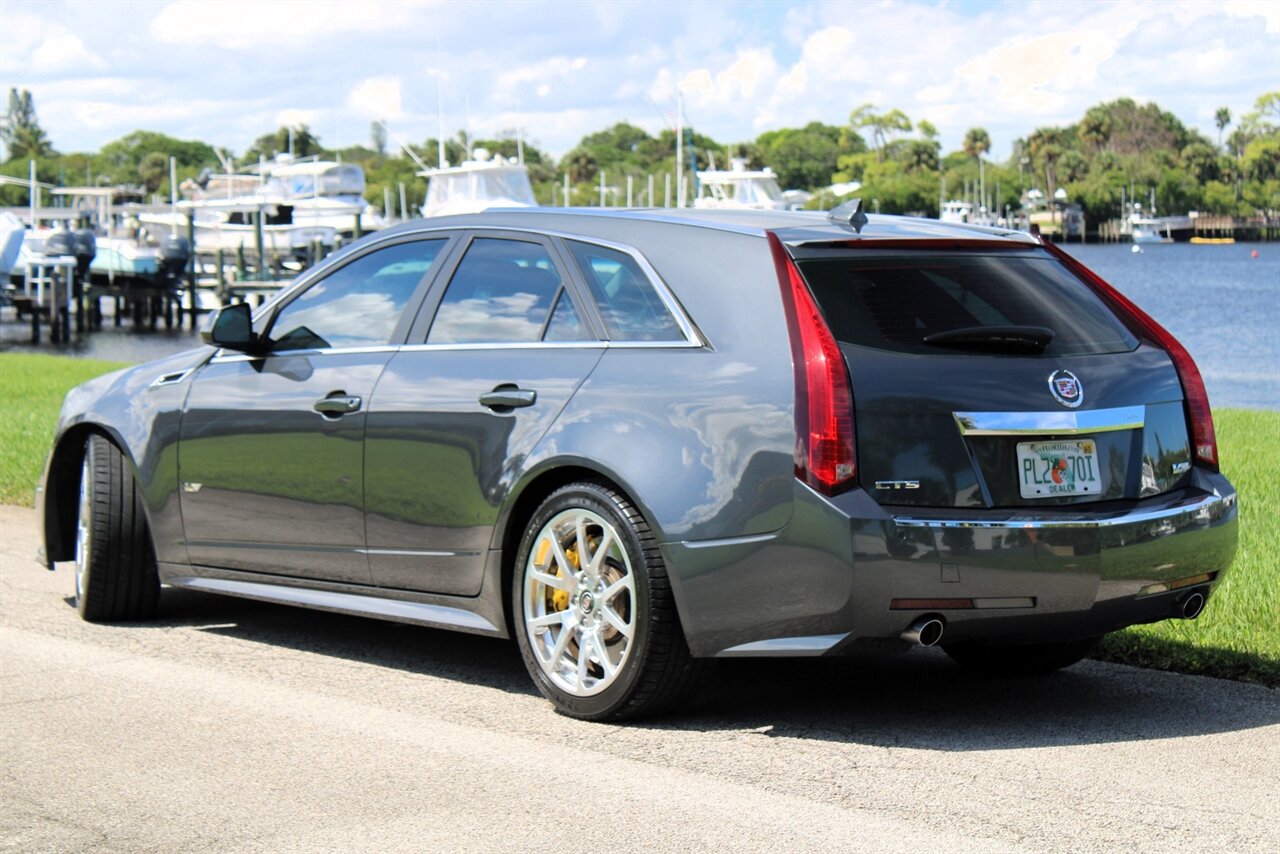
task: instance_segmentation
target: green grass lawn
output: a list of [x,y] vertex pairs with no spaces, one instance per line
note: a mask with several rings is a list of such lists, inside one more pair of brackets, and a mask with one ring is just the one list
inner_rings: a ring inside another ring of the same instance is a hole
[[55,423],[65,395],[69,389],[91,378],[127,366],[121,363],[34,354],[7,354],[0,354],[0,398],[8,403],[0,409],[0,503],[33,506],[33,492],[50,449]]
[[[1178,671],[1244,679],[1280,688],[1280,538],[1280,486],[1274,454],[1280,443],[1280,412],[1224,409],[1214,411],[1223,469],[1240,493],[1240,545],[1234,564],[1201,617],[1195,621],[1168,621],[1108,635],[1097,655],[1108,660]],[[49,449],[54,423],[66,390],[87,379],[123,366],[115,363],[42,355],[0,354],[0,398],[8,403],[0,413],[0,503],[32,506],[34,489]]]
[[1239,547],[1233,565],[1200,617],[1196,621],[1174,620],[1128,629],[1105,637],[1097,658],[1163,669],[1232,677],[1280,687],[1280,584],[1280,468],[1274,455],[1280,443],[1280,412],[1251,410],[1223,409],[1214,412],[1223,471],[1238,490],[1240,505]]

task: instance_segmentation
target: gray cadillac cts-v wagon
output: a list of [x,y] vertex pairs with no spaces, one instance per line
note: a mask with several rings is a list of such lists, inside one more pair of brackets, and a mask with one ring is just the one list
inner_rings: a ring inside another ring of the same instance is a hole
[[714,657],[838,655],[867,640],[940,645],[963,666],[1010,674],[1050,671],[1081,659],[1102,634],[1136,623],[1197,616],[1236,550],[1237,494],[1222,474],[1204,383],[1184,348],[1139,308],[1059,249],[1023,233],[841,211],[834,213],[529,209],[414,221],[355,242],[256,311],[235,304],[215,315],[203,348],[87,382],[67,395],[39,499],[48,562],[75,560],[78,610],[86,620],[142,620],[155,614],[161,584],[516,639],[536,685],[563,713],[591,720],[651,714],[680,700]]

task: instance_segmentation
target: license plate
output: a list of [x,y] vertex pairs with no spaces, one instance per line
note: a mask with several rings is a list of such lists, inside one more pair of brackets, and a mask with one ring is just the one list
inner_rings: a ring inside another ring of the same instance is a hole
[[1100,474],[1096,442],[1090,438],[1080,440],[1018,443],[1016,447],[1020,484],[1021,498],[1034,498],[1096,494],[1101,493]]

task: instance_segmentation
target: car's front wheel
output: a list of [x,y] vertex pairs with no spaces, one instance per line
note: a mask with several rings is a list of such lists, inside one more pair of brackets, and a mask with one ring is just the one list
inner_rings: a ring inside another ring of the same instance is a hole
[[529,522],[519,550],[512,593],[515,628],[523,658],[538,688],[561,712],[580,719],[603,720],[654,714],[675,704],[691,690],[702,668],[688,653],[665,568],[653,532],[635,507],[621,494],[606,486],[586,481],[561,488],[546,499]]
[[81,475],[75,556],[75,595],[78,612],[87,621],[145,620],[155,615],[159,597],[159,582],[154,551],[147,524],[142,494],[133,477],[127,460],[117,447],[100,434],[88,439]]
[[1029,676],[1052,672],[1075,664],[1090,654],[1099,642],[1100,636],[1069,641],[1032,644],[990,644],[964,643],[944,645],[943,649],[953,660],[970,670],[988,675],[1001,676]]

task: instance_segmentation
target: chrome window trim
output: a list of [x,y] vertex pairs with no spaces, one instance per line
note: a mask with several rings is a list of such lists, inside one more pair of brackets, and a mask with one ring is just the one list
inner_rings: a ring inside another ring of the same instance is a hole
[[218,351],[210,361],[211,364],[218,364],[259,360],[269,358],[344,355],[379,354],[385,353],[392,354],[401,349],[398,345],[379,345],[363,347],[341,348],[327,348],[288,350],[258,354],[235,353],[229,354],[222,350]]
[[393,354],[402,352],[467,351],[551,349],[582,349],[586,350],[631,349],[695,349],[704,346],[693,342],[613,342],[596,340],[573,342],[514,342],[383,345],[371,347],[335,348],[282,351],[255,355],[220,351],[210,359],[209,364],[221,364],[259,360],[270,358],[326,356],[338,355]]
[[1015,516],[1000,521],[924,518],[909,516],[893,516],[893,523],[899,527],[953,529],[966,528],[989,529],[1056,529],[1107,528],[1152,522],[1183,515],[1204,512],[1224,511],[1234,506],[1236,499],[1234,494],[1224,496],[1213,494],[1170,507],[1147,511],[1123,513],[1104,518],[1084,519],[1047,519],[1035,517]]
[[[555,230],[503,225],[456,224],[447,226],[436,226],[387,236],[387,243],[445,232],[456,234],[468,231],[505,232],[536,237],[542,236],[596,245],[626,254],[637,262],[684,335],[684,340],[631,342],[610,342],[612,346],[643,347],[705,347],[709,344],[685,312],[665,281],[642,253],[632,246],[607,239]],[[313,280],[308,270],[279,291],[253,314],[254,323],[287,293],[298,287],[309,284]],[[371,245],[368,251],[373,251],[376,247]],[[416,347],[425,345],[407,345]]]
[[1142,428],[1145,424],[1145,405],[1105,409],[1076,411],[1008,412],[952,412],[961,435],[976,436],[1097,433]]
[[404,345],[399,350],[407,352],[456,351],[481,350],[499,350],[554,349],[607,349],[607,342],[597,341],[550,342],[537,341],[535,342],[483,342],[420,344]]
[[[633,259],[647,278],[681,331],[686,342],[699,346],[705,346],[706,342],[686,314],[663,279],[656,270],[638,250],[628,245],[600,238],[576,236],[550,231],[544,233],[564,240],[598,246],[625,254]],[[647,341],[641,342],[627,341],[616,344],[672,345],[682,343],[677,341]],[[570,251],[570,261],[577,265],[576,260]],[[585,277],[585,271],[578,270]]]

